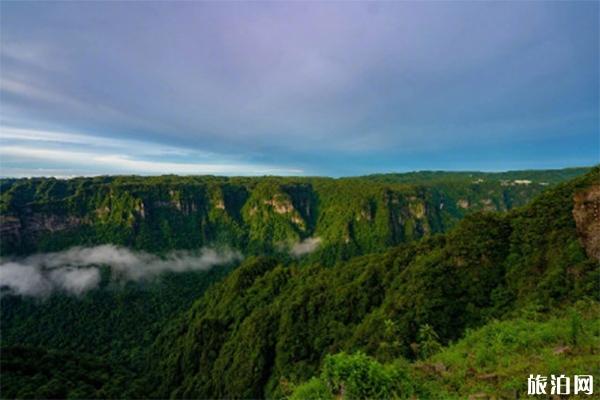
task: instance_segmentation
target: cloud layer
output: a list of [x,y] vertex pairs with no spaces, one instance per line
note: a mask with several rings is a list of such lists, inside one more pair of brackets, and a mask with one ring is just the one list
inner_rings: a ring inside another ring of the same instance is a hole
[[310,237],[312,238],[307,238],[293,245],[290,250],[290,254],[295,255],[293,256],[299,257],[313,252],[317,249],[321,242],[321,239],[317,237]]
[[46,296],[57,290],[78,295],[99,285],[100,281],[99,266],[110,266],[113,279],[137,281],[154,277],[165,272],[204,271],[218,265],[229,263],[241,258],[241,254],[231,251],[221,251],[205,248],[198,252],[176,251],[162,257],[143,252],[135,252],[125,248],[112,245],[104,245],[93,247],[76,247],[60,252],[36,254],[22,259],[14,260],[0,261],[0,287],[6,288],[13,293],[28,296]]
[[[1,13],[0,57],[2,61],[0,122],[5,132],[2,159],[3,174],[41,174],[63,170],[67,174],[130,173],[145,174],[170,173],[264,174],[350,174],[416,168],[495,168],[545,166],[597,162],[599,107],[599,2],[403,2],[372,3],[302,2],[183,2],[174,7],[169,3],[105,2],[6,2]],[[160,147],[176,151],[157,155]],[[45,136],[43,144],[29,139]]]

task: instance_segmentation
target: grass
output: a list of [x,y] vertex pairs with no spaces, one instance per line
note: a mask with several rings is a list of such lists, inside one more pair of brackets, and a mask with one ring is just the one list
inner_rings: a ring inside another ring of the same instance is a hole
[[[463,339],[444,348],[436,354],[424,360],[410,364],[401,358],[390,364],[383,365],[361,353],[351,355],[343,353],[326,358],[320,377],[315,377],[296,388],[291,398],[353,398],[350,390],[361,393],[377,384],[371,377],[380,375],[390,377],[393,381],[386,385],[392,391],[385,397],[396,398],[409,398],[464,399],[474,396],[478,398],[527,398],[527,380],[530,374],[547,376],[564,374],[572,379],[573,375],[594,375],[596,395],[600,390],[598,384],[600,377],[600,302],[582,301],[567,309],[556,311],[550,316],[531,311],[522,311],[519,315],[504,321],[493,320],[481,328],[467,332]],[[369,370],[380,373],[359,374],[367,365]],[[357,376],[361,379],[350,379]],[[582,395],[588,399],[593,397]]]

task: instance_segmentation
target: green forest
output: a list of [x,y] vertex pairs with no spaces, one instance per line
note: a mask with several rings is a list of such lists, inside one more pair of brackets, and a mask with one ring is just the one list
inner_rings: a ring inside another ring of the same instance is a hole
[[374,175],[339,179],[312,177],[300,178],[147,177],[125,176],[69,179],[0,179],[1,253],[3,261],[83,246],[110,244],[168,259],[173,251],[193,251],[208,247],[239,252],[242,256],[206,270],[162,273],[151,279],[116,281],[109,265],[97,265],[101,273],[99,286],[77,295],[57,290],[44,297],[21,296],[2,286],[1,309],[0,397],[8,398],[225,398],[356,399],[360,398],[481,399],[526,397],[528,374],[594,375],[596,383],[600,377],[600,167],[575,169],[494,173],[466,172],[424,172]]

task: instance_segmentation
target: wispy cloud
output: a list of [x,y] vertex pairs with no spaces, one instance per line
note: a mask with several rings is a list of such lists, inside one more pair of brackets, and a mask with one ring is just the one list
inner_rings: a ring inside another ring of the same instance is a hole
[[320,244],[322,240],[318,237],[310,237],[292,245],[290,252],[293,256],[299,257],[316,251]]
[[45,270],[36,265],[23,264],[18,262],[8,262],[0,264],[0,288],[4,288],[14,294],[27,296],[40,297],[45,297],[57,290],[64,291],[71,294],[79,295],[86,291],[97,287],[100,281],[100,271],[96,268],[84,268],[66,267],[49,270]]
[[[123,170],[139,171],[155,161],[185,173],[198,168],[171,164],[197,164],[213,172],[211,164],[239,165],[217,171],[235,174],[249,166],[258,172],[300,170],[330,174],[422,167],[425,158],[429,168],[464,168],[492,160],[499,168],[514,161],[538,161],[552,153],[557,164],[576,156],[597,161],[599,60],[597,2],[497,2],[490,4],[471,2],[402,2],[338,4],[334,2],[234,3],[181,3],[177,8],[158,2],[150,7],[133,2],[93,2],[81,7],[71,2],[10,2],[3,4],[0,55],[2,61],[0,121],[18,129],[70,132],[90,136],[88,144],[73,136],[44,136],[42,140],[70,151],[108,155]],[[89,166],[58,166],[56,159],[22,158],[21,165],[5,165],[5,169],[63,169],[74,168],[86,172]],[[144,155],[160,146],[176,151],[172,154],[162,153],[159,159]],[[100,139],[121,138],[122,149]],[[512,152],[515,142],[530,143]],[[106,170],[106,163],[101,161],[97,169]],[[143,173],[157,173],[155,167]]]
[[[109,138],[61,132],[5,127],[0,129],[0,141],[3,145],[0,149],[0,174],[5,174],[4,170],[11,168],[11,163],[34,163],[41,160],[52,165],[74,170],[79,166],[84,166],[99,171],[94,174],[110,173],[117,174],[173,174],[190,175],[211,174],[234,175],[294,175],[301,174],[303,170],[269,165],[248,163],[226,156],[175,147],[157,145],[147,142]],[[39,173],[39,169],[30,169],[33,174]],[[165,156],[170,160],[179,159],[176,161],[164,161]],[[195,162],[199,159],[204,159],[204,162]]]
[[62,291],[77,295],[98,287],[100,280],[99,266],[110,266],[113,279],[138,281],[152,278],[166,272],[204,271],[218,265],[226,264],[241,259],[241,255],[233,251],[204,248],[196,252],[186,251],[176,251],[161,257],[143,252],[136,252],[125,248],[112,245],[104,245],[93,247],[76,247],[61,252],[37,254],[25,258],[5,260],[0,260],[0,286],[15,294],[27,296],[45,297],[56,291]]
[[86,134],[81,134],[46,130],[19,128],[8,126],[0,126],[0,141],[7,142],[25,142],[31,144],[31,142],[45,142],[54,143],[60,145],[84,145],[88,148],[102,148],[122,151],[134,149],[138,154],[151,155],[164,155],[187,156],[192,155],[196,157],[216,157],[216,155],[211,153],[159,144],[146,141],[104,137]]

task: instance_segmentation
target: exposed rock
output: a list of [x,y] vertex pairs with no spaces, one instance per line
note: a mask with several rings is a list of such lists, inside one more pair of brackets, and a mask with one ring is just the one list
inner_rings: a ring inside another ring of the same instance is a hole
[[54,232],[61,231],[75,227],[79,225],[83,222],[82,219],[74,216],[62,216],[51,214],[46,214],[36,213],[26,217],[23,224],[25,230],[34,234],[45,231],[50,232]]
[[414,217],[418,219],[422,219],[424,218],[426,213],[426,209],[425,204],[419,202],[417,203],[409,203],[409,208],[410,212]]
[[95,210],[97,216],[101,218],[111,213],[111,208],[108,206],[104,206]]
[[572,213],[576,224],[579,237],[581,242],[585,249],[588,256],[600,260],[600,185],[595,185],[587,189],[579,192],[574,195],[574,205]]
[[496,208],[493,203],[492,199],[486,198],[488,199],[481,199],[480,202],[482,204],[484,212],[485,211],[496,211]]
[[1,240],[13,243],[18,243],[24,240],[34,240],[44,234],[59,232],[75,228],[87,222],[87,219],[71,215],[70,216],[58,214],[54,214],[39,212],[33,212],[30,210],[24,210],[20,218],[8,215],[3,215],[0,219],[0,234]]
[[363,220],[371,221],[373,220],[373,216],[370,209],[364,209],[360,211],[359,215],[357,215],[356,220],[359,221]]
[[173,199],[171,202],[172,206],[176,208],[177,210],[181,211],[183,207],[182,208],[182,204],[181,200],[179,200]]
[[274,199],[264,201],[264,204],[269,205],[272,207],[275,212],[279,214],[283,214],[288,213],[294,211],[294,208],[292,204],[287,200],[279,200],[275,198],[272,198]]
[[197,211],[197,207],[196,202],[190,200],[185,202],[179,201],[179,207],[178,209],[186,216],[191,214]]
[[300,228],[304,229],[304,221],[299,216],[295,215],[291,217],[291,221],[295,224],[299,226]]
[[20,238],[21,227],[22,228],[20,219],[16,217],[12,216],[2,216],[0,219],[0,234],[2,238],[11,237],[19,240]]
[[140,201],[140,202],[135,208],[136,212],[139,214],[142,219],[144,219],[146,215],[145,214],[145,208],[144,203]]
[[469,201],[465,199],[459,199],[457,202],[457,206],[460,208],[464,209],[468,209],[470,205]]

